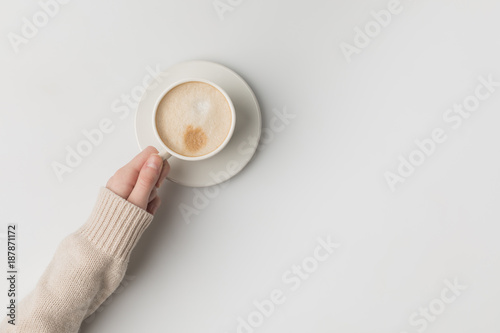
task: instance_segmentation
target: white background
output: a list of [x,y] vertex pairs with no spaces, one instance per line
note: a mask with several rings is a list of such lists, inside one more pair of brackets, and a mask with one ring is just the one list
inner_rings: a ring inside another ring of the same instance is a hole
[[[500,192],[500,161],[498,157],[500,88],[455,130],[441,118],[447,109],[474,93],[480,75],[500,81],[498,36],[500,3],[489,0],[401,0],[402,12],[348,63],[339,46],[343,42],[353,44],[356,26],[362,28],[373,19],[370,12],[386,9],[389,1],[267,1],[261,0],[243,1],[220,19],[211,0],[183,1],[70,1],[16,54],[7,36],[11,32],[20,34],[24,16],[30,19],[41,8],[35,0],[1,2],[0,127],[0,221],[19,224],[20,297],[32,290],[61,240],[84,223],[93,207],[98,190],[116,170],[139,152],[133,126],[135,109],[124,120],[112,111],[111,104],[143,81],[148,66],[166,68],[182,61],[200,59],[222,63],[245,77],[260,101],[265,129],[277,110],[285,109],[296,117],[263,145],[250,164],[187,223],[178,209],[181,203],[193,206],[197,191],[170,183],[160,189],[164,204],[132,254],[128,272],[129,282],[83,326],[82,332],[237,332],[237,317],[246,318],[255,309],[253,301],[266,299],[274,288],[284,290],[287,299],[255,332],[414,332],[423,327],[409,324],[409,316],[440,296],[446,281],[456,279],[468,288],[424,329],[428,332],[494,332],[500,328],[500,246],[498,232]],[[60,183],[50,165],[55,161],[64,163],[67,145],[74,147],[84,138],[80,131],[95,128],[103,117],[111,119],[116,128]],[[392,193],[383,174],[397,171],[399,154],[407,157],[416,147],[414,141],[428,138],[435,127],[443,128],[448,139]],[[330,237],[342,246],[293,292],[281,276],[313,253],[318,237]]]

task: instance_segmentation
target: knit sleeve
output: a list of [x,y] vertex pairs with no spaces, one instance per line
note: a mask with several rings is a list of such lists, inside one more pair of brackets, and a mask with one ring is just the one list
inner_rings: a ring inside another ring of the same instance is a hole
[[92,314],[113,292],[119,285],[125,274],[131,252],[144,231],[151,222],[153,215],[127,201],[106,188],[102,188],[90,217],[82,227],[62,240],[49,264],[34,289],[18,305],[18,317],[15,325],[9,324],[6,317],[0,325],[0,332],[8,333],[12,332],[23,333],[27,332],[58,333],[78,332],[83,320]]

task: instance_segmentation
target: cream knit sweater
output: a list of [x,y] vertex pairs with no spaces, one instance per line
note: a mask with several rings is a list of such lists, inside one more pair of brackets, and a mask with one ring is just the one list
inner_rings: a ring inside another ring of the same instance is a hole
[[44,272],[36,286],[18,305],[16,325],[8,324],[6,317],[0,325],[0,332],[35,333],[61,333],[78,332],[82,321],[94,312],[119,285],[125,274],[130,254],[141,235],[151,222],[153,215],[127,201],[106,188],[101,188],[97,202],[88,221],[75,232],[63,239],[56,251],[52,260]]

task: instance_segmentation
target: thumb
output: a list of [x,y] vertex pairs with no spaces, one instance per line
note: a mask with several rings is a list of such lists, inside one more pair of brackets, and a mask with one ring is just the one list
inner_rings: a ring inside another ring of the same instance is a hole
[[147,208],[148,203],[151,192],[155,185],[160,175],[163,162],[162,158],[158,154],[154,154],[149,157],[140,170],[138,178],[136,183],[131,193],[127,199],[130,202],[143,209]]

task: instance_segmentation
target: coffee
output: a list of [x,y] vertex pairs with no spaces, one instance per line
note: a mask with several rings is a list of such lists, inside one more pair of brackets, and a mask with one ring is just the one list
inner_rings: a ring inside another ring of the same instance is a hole
[[191,157],[199,157],[210,153],[218,148],[224,142],[230,131],[232,123],[232,113],[230,105],[224,95],[215,87],[203,82],[193,81],[180,84],[167,92],[160,102],[156,114],[155,123],[158,134],[165,145],[173,151],[181,155]]

